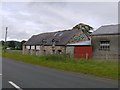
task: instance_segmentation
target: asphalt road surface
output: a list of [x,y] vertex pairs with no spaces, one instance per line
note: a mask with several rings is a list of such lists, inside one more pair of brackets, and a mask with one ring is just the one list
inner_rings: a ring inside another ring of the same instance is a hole
[[32,64],[27,64],[25,63],[12,60],[3,58],[3,73],[2,78],[3,76],[2,82],[3,80],[2,87],[5,88],[12,88],[16,87],[21,88],[116,88],[118,87],[117,83],[118,82],[113,80],[100,78],[92,76],[86,75],[75,73],[59,70],[49,68],[40,66],[30,65]]

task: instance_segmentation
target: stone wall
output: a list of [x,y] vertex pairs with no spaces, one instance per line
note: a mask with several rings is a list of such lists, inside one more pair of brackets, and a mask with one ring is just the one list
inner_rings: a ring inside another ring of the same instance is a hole
[[[33,49],[28,49],[24,47],[26,46],[23,46],[23,54],[37,55],[42,55],[55,54],[64,54],[66,50],[65,51],[65,46],[54,46],[56,47],[50,46],[39,46],[39,48]],[[38,46],[37,45],[37,47],[38,47]]]

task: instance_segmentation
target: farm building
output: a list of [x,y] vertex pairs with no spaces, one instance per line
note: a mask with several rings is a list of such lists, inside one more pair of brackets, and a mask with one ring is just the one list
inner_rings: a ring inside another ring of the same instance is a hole
[[81,42],[67,44],[66,50],[66,54],[68,54],[73,57],[75,58],[79,58],[90,59],[92,58],[92,51],[91,40],[87,41],[79,41]]
[[119,47],[120,43],[119,41],[120,35],[120,31],[117,29],[119,29],[118,26],[120,25],[105,25],[107,26],[102,26],[92,33],[92,40],[93,54],[93,58],[97,59],[101,59],[105,60],[104,59],[108,60],[112,59],[111,60],[120,58],[120,54],[118,53],[119,51]]
[[[90,38],[89,34],[86,34],[81,28],[77,28],[75,27],[69,30],[66,30],[54,32],[42,33],[43,34],[33,35],[23,46],[23,53],[26,54],[32,54],[30,55],[34,54],[36,55],[51,54],[62,54],[66,53],[66,50],[67,44],[72,43],[74,43],[82,41],[90,40]],[[80,24],[79,24],[75,26],[77,26],[78,27],[82,25]]]

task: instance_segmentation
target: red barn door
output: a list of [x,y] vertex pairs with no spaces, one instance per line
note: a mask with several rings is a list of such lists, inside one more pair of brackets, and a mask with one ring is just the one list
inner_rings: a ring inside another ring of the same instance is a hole
[[79,58],[90,59],[92,55],[92,47],[90,46],[75,46],[74,51],[74,56],[75,58]]

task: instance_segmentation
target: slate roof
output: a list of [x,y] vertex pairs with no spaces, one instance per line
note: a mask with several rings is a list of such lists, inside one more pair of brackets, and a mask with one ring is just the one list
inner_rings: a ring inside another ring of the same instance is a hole
[[107,35],[120,34],[120,30],[117,29],[119,29],[118,26],[120,26],[120,24],[116,24],[118,25],[108,25],[102,26],[92,33],[92,35]]
[[82,41],[74,43],[70,43],[66,45],[68,46],[82,46],[87,45],[91,45],[91,40],[87,41]]
[[43,44],[45,45],[52,45],[53,44],[52,40],[53,42],[55,39],[56,43],[55,45],[67,45],[68,41],[75,35],[80,32],[78,29],[70,29],[72,30],[67,30],[55,32],[44,33],[36,35],[34,35],[23,45],[41,45],[44,43],[42,41],[47,42]]

